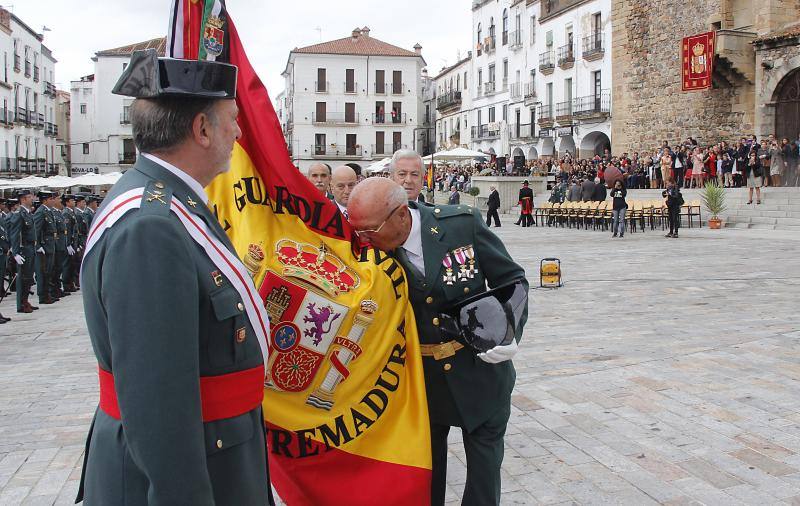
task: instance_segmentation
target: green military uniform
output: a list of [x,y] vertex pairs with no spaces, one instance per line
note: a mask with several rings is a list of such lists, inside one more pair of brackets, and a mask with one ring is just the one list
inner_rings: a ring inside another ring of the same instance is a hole
[[[129,211],[101,236],[84,258],[81,284],[88,330],[100,368],[113,374],[121,420],[98,407],[88,438],[79,499],[90,505],[215,505],[260,506],[271,502],[261,405],[238,416],[207,422],[201,417],[200,379],[264,367],[261,350],[237,289],[222,274],[169,208],[171,200],[180,200],[195,219],[203,220],[219,241],[235,254],[235,249],[201,197],[177,176],[153,161],[140,157],[115,185],[105,203],[130,189],[146,187],[140,208]],[[260,390],[263,374],[255,386]],[[160,197],[147,200],[156,191]]]
[[[431,425],[433,469],[432,504],[444,504],[447,451],[447,436],[451,426],[461,426],[467,460],[467,480],[462,504],[473,505],[499,504],[500,496],[500,467],[503,457],[503,439],[510,412],[510,398],[516,375],[511,360],[494,364],[485,362],[470,348],[464,347],[447,356],[422,356]],[[431,207],[410,202],[408,207],[419,210],[425,272],[424,276],[408,259],[402,248],[396,249],[398,259],[404,267],[409,283],[409,292],[422,347],[450,341],[440,330],[439,314],[456,302],[484,291],[515,279],[524,279],[524,270],[510,258],[503,244],[486,226],[479,212],[467,206],[439,206]],[[527,315],[526,309],[514,337],[519,341]]]
[[[4,279],[6,274],[6,270],[7,262],[11,252],[11,248],[10,235],[7,230],[5,217],[3,215],[0,219],[0,298],[5,298],[5,283]],[[0,313],[0,324],[5,323],[9,320],[2,316]]]
[[[65,206],[62,212],[63,216],[64,224],[66,231],[66,242],[67,246],[72,247],[73,251],[77,251],[76,242],[76,218],[74,209]],[[68,254],[64,256],[62,263],[62,269],[61,280],[65,292],[71,292],[75,290],[74,279],[75,268],[73,256],[74,258],[74,253],[72,255]]]
[[37,248],[36,261],[36,277],[37,293],[40,303],[51,303],[55,301],[54,295],[51,289],[50,282],[55,261],[55,242],[57,235],[55,220],[52,210],[42,203],[36,210],[33,217],[36,225],[37,239],[39,247],[43,252]]
[[61,289],[61,281],[64,261],[69,255],[67,254],[68,238],[68,233],[63,212],[62,210],[55,208],[51,210],[53,216],[56,231],[55,246],[55,253],[52,271],[50,277],[50,293],[57,297],[62,297],[69,294]]
[[[88,228],[85,209],[82,209],[76,205],[75,210],[75,247],[76,253],[73,257],[73,282],[76,288],[80,288],[80,284],[79,273],[88,234]],[[86,199],[83,196],[78,196],[75,201]]]
[[24,259],[24,263],[17,266],[16,290],[17,294],[17,312],[32,312],[33,308],[28,302],[28,293],[33,284],[36,252],[38,246],[35,221],[32,213],[21,204],[18,210],[12,214],[10,221],[9,232],[11,239],[12,256],[21,255]]

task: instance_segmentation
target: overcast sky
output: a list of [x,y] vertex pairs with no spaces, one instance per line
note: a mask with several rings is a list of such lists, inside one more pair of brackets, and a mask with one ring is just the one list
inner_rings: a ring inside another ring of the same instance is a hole
[[[458,50],[464,57],[470,45],[471,10],[469,0],[408,0],[399,3],[402,7],[391,7],[391,3],[366,0],[226,0],[228,11],[238,29],[251,62],[267,87],[271,97],[275,97],[283,88],[282,72],[291,49],[348,36],[355,27],[369,26],[373,37],[410,50],[417,42],[421,44],[429,72],[434,76],[444,65],[455,63]],[[36,32],[47,26],[44,42],[58,60],[55,81],[60,89],[69,90],[69,81],[93,73],[92,57],[95,52],[166,35],[170,0],[92,0],[81,2],[61,0],[0,0],[0,4],[9,9]]]

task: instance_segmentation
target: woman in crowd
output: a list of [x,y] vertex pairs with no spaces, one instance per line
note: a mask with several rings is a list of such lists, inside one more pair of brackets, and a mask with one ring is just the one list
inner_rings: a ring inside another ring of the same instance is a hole
[[612,237],[617,237],[621,238],[624,236],[625,228],[625,215],[628,206],[625,199],[627,194],[627,191],[623,184],[622,180],[616,180],[613,188],[611,191],[611,196],[613,200],[612,215],[612,229],[613,233]]
[[670,177],[670,173],[672,164],[672,157],[669,148],[665,147],[660,158],[660,173],[657,173],[658,183],[658,188],[662,188],[665,181]]
[[720,185],[729,188],[733,187],[733,171],[734,161],[731,157],[730,152],[725,152],[722,157],[721,164],[721,181]]
[[699,188],[703,186],[703,179],[704,159],[701,147],[696,147],[693,153],[691,158],[692,162],[692,174],[689,188],[695,182],[695,187]]
[[781,180],[782,181],[785,170],[785,156],[781,146],[779,146],[777,140],[771,142],[770,150],[771,162],[770,171],[771,185],[777,187],[782,186]]
[[757,204],[761,204],[761,188],[763,183],[762,178],[762,166],[757,151],[751,150],[749,155],[747,164],[744,173],[744,177],[747,182],[747,186],[749,190],[749,199],[747,204],[752,204],[753,194],[753,189],[755,188],[757,199]]

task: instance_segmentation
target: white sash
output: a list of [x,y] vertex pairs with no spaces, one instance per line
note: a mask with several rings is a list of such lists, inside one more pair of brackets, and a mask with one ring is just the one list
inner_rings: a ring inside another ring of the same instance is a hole
[[[268,349],[269,321],[260,296],[240,259],[215,237],[204,221],[197,219],[179,200],[172,198],[170,207],[190,235],[205,251],[214,264],[229,281],[241,296],[245,309],[258,340],[265,366],[268,360]],[[120,195],[106,205],[101,212],[97,213],[89,231],[83,257],[85,261],[87,255],[103,234],[129,211],[140,207],[145,188],[141,187],[130,190]]]

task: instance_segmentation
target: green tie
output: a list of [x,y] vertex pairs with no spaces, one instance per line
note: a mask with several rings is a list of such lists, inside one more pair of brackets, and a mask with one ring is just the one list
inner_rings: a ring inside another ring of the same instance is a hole
[[417,267],[411,262],[406,251],[404,247],[398,247],[395,251],[395,255],[409,274],[418,279],[420,279],[424,277]]

